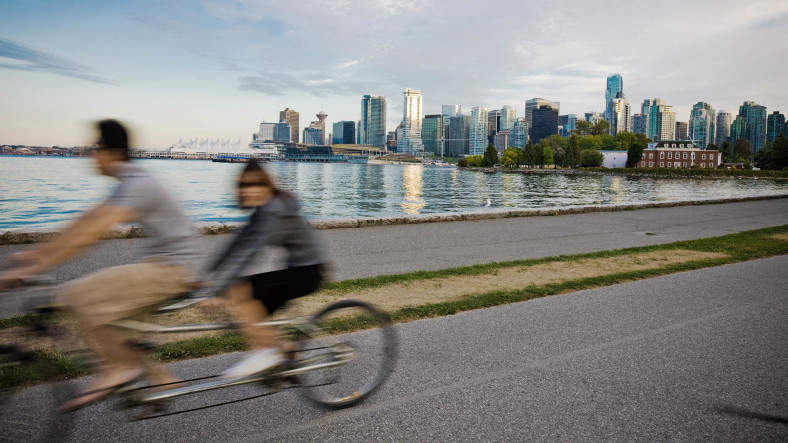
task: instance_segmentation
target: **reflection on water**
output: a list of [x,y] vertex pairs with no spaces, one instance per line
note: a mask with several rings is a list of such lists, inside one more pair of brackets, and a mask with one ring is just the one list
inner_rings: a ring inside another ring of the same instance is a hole
[[[556,174],[512,174],[490,173],[417,165],[318,164],[277,162],[264,165],[276,178],[279,186],[298,195],[305,214],[312,218],[400,216],[404,214],[417,214],[499,210],[503,208],[534,208],[736,197],[783,193],[788,192],[788,182],[764,180],[698,179],[657,179],[641,177],[599,176],[568,176]],[[96,175],[91,160],[71,158],[0,157],[0,229],[47,228],[60,225],[108,194],[114,185],[114,180]],[[243,165],[181,160],[142,160],[140,164],[168,185],[191,219],[197,222],[231,222],[244,220],[247,214],[235,207],[235,180]],[[491,206],[484,207],[489,197]]]
[[419,214],[419,211],[426,205],[422,196],[422,176],[424,165],[406,165],[403,175],[404,198],[401,205],[403,212],[407,214]]

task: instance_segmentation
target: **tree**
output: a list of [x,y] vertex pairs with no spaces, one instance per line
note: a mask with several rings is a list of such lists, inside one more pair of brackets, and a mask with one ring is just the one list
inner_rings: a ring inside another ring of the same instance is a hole
[[[553,134],[547,138],[553,155],[553,160],[555,164],[561,164],[564,156],[567,145],[567,139],[558,134]],[[545,160],[545,164],[548,164]]]
[[591,130],[591,123],[587,121],[579,120],[578,122],[577,120],[576,125],[575,124],[576,129],[572,131],[572,134],[577,135],[589,135]]
[[594,150],[583,150],[580,154],[580,166],[585,167],[595,167],[602,166],[604,160],[604,156],[601,152]]
[[554,162],[553,155],[553,151],[552,149],[549,145],[544,148],[543,153],[543,164],[548,166],[553,164]]
[[484,153],[483,159],[482,163],[484,167],[492,167],[497,164],[499,159],[498,157],[498,153],[493,144],[488,144],[488,145]]
[[607,134],[603,134],[600,136],[601,140],[601,149],[606,150],[616,150],[616,141],[614,136]]
[[501,158],[501,165],[503,166],[512,168],[517,167],[521,164],[523,153],[519,148],[511,147],[506,149]]
[[605,120],[601,120],[591,126],[590,131],[590,135],[603,135],[609,133],[610,123]]
[[632,143],[638,140],[637,136],[630,132],[619,132],[614,137],[615,141],[615,145],[614,150],[619,150],[623,151],[628,150]]
[[788,138],[780,134],[771,145],[768,142],[766,146],[755,154],[755,165],[762,169],[777,170],[782,170],[788,168]]
[[528,166],[533,167],[536,163],[536,151],[533,143],[529,140],[526,144],[524,150],[523,163]]
[[752,157],[752,149],[751,144],[749,140],[743,139],[738,139],[734,145],[733,149],[733,153],[734,161],[739,162],[749,162]]
[[466,157],[467,165],[469,167],[481,167],[483,163],[482,156],[480,155],[472,155],[474,156],[470,156]]
[[579,144],[579,140],[580,136],[572,134],[568,139],[568,143],[564,159],[563,166],[570,167],[576,167],[579,163],[581,150]]
[[457,165],[459,167],[463,167],[463,168],[468,166],[468,163],[466,158],[460,158],[459,160],[458,158]]
[[627,158],[626,167],[636,167],[642,159],[644,150],[648,146],[644,143],[639,141],[635,137],[631,142],[627,151]]
[[731,143],[727,141],[722,143],[720,150],[720,154],[722,155],[722,159],[723,163],[728,162],[732,162],[734,159],[733,152],[733,148]]

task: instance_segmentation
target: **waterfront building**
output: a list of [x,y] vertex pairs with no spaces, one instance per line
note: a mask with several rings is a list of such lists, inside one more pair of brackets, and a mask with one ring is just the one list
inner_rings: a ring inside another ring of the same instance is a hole
[[323,138],[323,130],[317,127],[309,127],[303,129],[303,143],[306,145],[324,145],[320,142]]
[[597,123],[604,119],[600,112],[587,112],[585,113],[584,114],[584,120],[587,122],[591,123],[592,125]]
[[443,155],[445,132],[442,114],[434,114],[432,115],[425,115],[425,116],[422,122],[422,142],[425,152],[429,152],[438,155]]
[[259,126],[259,131],[253,139],[261,141],[270,141],[274,140],[274,135],[276,123],[261,122]]
[[488,137],[493,137],[495,133],[497,133],[500,129],[500,124],[501,110],[492,110],[488,112],[488,134],[487,132]]
[[422,97],[420,91],[408,88],[403,93],[404,102],[403,105],[403,127],[402,138],[398,137],[398,153],[404,153],[415,154],[423,151],[423,146],[421,140],[421,124],[423,116],[422,105]]
[[279,113],[279,118],[281,122],[283,120],[290,125],[291,132],[288,140],[294,143],[299,143],[299,113],[293,110],[287,108]]
[[320,135],[320,145],[326,145],[325,134],[326,134],[325,121],[328,115],[321,110],[320,112],[316,114],[318,121],[312,123],[311,127],[320,129],[322,131]]
[[733,144],[737,141],[741,139],[746,139],[747,126],[747,122],[745,118],[738,114],[731,124],[730,133],[730,143]]
[[361,133],[360,135],[361,129],[361,121],[359,120],[356,125],[356,144],[361,144]]
[[732,114],[728,111],[721,110],[717,114],[716,122],[716,126],[715,145],[719,147],[726,141],[729,141],[731,133]]
[[746,122],[744,137],[749,140],[752,146],[752,150],[753,154],[763,148],[766,140],[767,111],[765,107],[752,101],[745,101],[739,110],[739,116],[743,117]]
[[524,117],[516,119],[514,124],[512,133],[511,138],[513,146],[522,149],[524,149],[529,139],[529,128],[527,123]]
[[397,144],[397,132],[395,131],[390,131],[387,133],[386,142],[386,149],[393,152],[396,152]]
[[677,140],[688,140],[688,122],[675,122],[674,138]]
[[449,139],[449,132],[450,118],[456,116],[461,115],[461,105],[442,105],[442,113],[444,125],[444,139]]
[[510,130],[501,130],[495,134],[493,144],[498,153],[499,159],[503,155],[504,151],[510,146],[509,140],[510,140]]
[[447,146],[446,154],[453,157],[461,157],[469,154],[470,122],[470,116],[461,114],[450,117],[448,129],[448,136],[446,140]]
[[642,114],[649,114],[649,133],[647,137],[655,141],[664,140],[671,140],[675,139],[675,113],[672,106],[666,105],[662,99],[655,98],[650,100],[646,99],[642,106]]
[[358,136],[358,144],[366,144],[380,148],[387,146],[386,115],[386,100],[384,96],[370,95],[363,95],[361,102],[361,117],[357,128]]
[[273,134],[273,140],[283,142],[290,142],[292,133],[290,125],[284,119],[280,119],[279,123],[275,124]]
[[[610,126],[609,129],[609,134],[614,135],[620,132],[631,132],[631,121],[630,116],[631,112],[630,105],[624,93],[619,90],[614,98],[610,99],[607,109]],[[618,74],[619,78],[620,81],[620,74]]]
[[488,128],[489,124],[488,117],[488,109],[482,106],[472,107],[470,119],[469,136],[469,155],[483,155],[484,152],[488,144]]
[[543,139],[548,137],[554,134],[558,134],[558,110],[548,105],[544,105],[532,111],[532,124],[530,127],[530,139],[533,143],[537,143]]
[[533,124],[532,115],[533,111],[543,106],[547,106],[555,110],[557,115],[559,111],[560,103],[558,102],[554,102],[541,98],[536,98],[525,101],[525,114],[524,116],[528,124],[529,128],[533,128]]
[[649,131],[648,125],[649,121],[649,115],[641,113],[632,115],[632,132],[642,134],[648,137]]
[[699,102],[693,106],[688,124],[688,138],[701,148],[706,148],[707,145],[713,143],[716,137],[716,114],[714,109],[707,103],[703,102]]
[[[623,81],[621,73],[613,73],[608,75],[607,80],[607,87],[605,93],[605,114],[604,119],[611,123],[611,131],[613,126],[612,121],[614,118],[614,111],[612,107],[611,101],[617,98],[619,93],[623,93]],[[616,133],[610,132],[614,135]]]
[[767,143],[774,143],[774,140],[780,135],[787,136],[786,123],[785,125],[786,120],[784,115],[778,111],[773,111],[773,113],[768,115],[767,120]]
[[340,121],[333,124],[332,144],[356,144],[355,122],[351,121]]
[[507,130],[511,132],[513,129],[514,123],[517,118],[515,108],[508,105],[503,105],[500,111],[500,130]]
[[697,146],[690,141],[684,140],[664,140],[656,142],[649,143],[638,166],[643,168],[650,167],[685,168],[689,168],[695,166],[702,168],[716,168],[720,163],[720,156],[718,150],[709,150],[703,149]]

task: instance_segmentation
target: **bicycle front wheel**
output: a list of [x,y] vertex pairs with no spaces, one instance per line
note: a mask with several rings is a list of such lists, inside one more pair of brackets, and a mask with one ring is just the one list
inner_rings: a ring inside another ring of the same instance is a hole
[[299,376],[299,382],[305,395],[313,401],[326,406],[336,408],[347,407],[360,401],[378,388],[392,370],[396,356],[396,334],[390,320],[386,314],[363,302],[352,300],[345,300],[330,305],[314,316],[313,323],[315,327],[312,331],[304,331],[308,336],[299,342],[296,365],[306,369],[322,367],[304,373]]

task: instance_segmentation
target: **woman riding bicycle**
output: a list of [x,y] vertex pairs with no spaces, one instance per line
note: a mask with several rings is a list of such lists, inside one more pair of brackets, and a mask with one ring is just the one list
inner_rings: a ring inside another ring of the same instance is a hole
[[[234,306],[246,334],[252,342],[255,349],[248,357],[222,374],[227,378],[243,378],[266,370],[276,366],[284,360],[284,352],[273,328],[253,325],[261,322],[289,300],[309,294],[316,290],[324,279],[325,256],[313,230],[299,212],[299,203],[292,194],[279,190],[262,167],[254,161],[249,161],[239,177],[238,184],[238,200],[241,207],[254,209],[247,223],[241,231],[218,257],[209,269],[215,293],[224,295]],[[282,246],[287,252],[286,269],[245,276],[245,271],[265,246]]]

